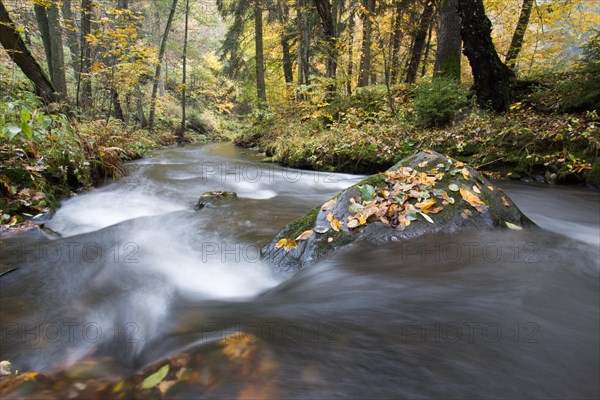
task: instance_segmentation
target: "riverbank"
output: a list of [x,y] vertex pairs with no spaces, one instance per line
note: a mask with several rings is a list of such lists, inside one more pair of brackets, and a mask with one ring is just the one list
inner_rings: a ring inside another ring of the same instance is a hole
[[332,113],[330,108],[319,108],[307,103],[302,107],[290,107],[260,121],[255,121],[234,140],[241,146],[260,148],[267,156],[264,161],[277,162],[290,167],[341,172],[370,174],[381,171],[419,150],[428,149],[436,151],[471,165],[491,178],[505,178],[541,181],[551,183],[584,184],[600,188],[600,119],[596,111],[575,113],[545,113],[519,102],[506,114],[492,114],[467,105],[457,110],[452,116],[452,120],[442,126],[419,126],[412,99],[406,97],[394,114],[385,110],[373,111],[352,107]]

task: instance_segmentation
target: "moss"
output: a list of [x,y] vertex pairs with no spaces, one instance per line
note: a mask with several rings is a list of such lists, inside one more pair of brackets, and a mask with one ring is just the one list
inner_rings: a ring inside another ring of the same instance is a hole
[[[336,232],[331,230],[322,236],[325,236],[317,244],[316,249],[316,253],[318,257],[331,251],[332,249],[339,248],[345,245],[353,242],[353,236],[343,231]],[[326,239],[331,238],[333,239],[331,243]]]
[[322,205],[319,204],[303,216],[295,220],[288,224],[285,230],[282,234],[282,237],[289,238],[295,238],[305,231],[314,227],[315,222],[318,214]]
[[385,183],[385,179],[386,179],[385,175],[381,174],[374,174],[364,179],[355,185],[353,186],[356,187],[368,184],[369,185],[376,188],[381,187],[386,184]]
[[586,183],[590,185],[593,185],[597,187],[600,187],[600,162],[595,162],[592,167],[587,176]]

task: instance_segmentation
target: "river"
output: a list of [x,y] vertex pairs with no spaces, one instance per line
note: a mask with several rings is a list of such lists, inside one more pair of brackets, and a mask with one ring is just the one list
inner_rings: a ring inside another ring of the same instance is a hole
[[[431,235],[407,242],[380,246],[357,244],[290,277],[260,262],[258,251],[287,223],[358,180],[360,176],[295,170],[259,162],[260,154],[221,143],[164,149],[129,165],[129,177],[66,200],[46,225],[63,235],[58,239],[32,231],[1,239],[2,264],[19,269],[0,278],[1,335],[0,359],[11,361],[17,370],[59,371],[85,358],[114,360],[123,376],[186,349],[201,348],[233,332],[250,333],[261,340],[261,353],[271,367],[260,370],[275,397],[296,398],[597,398],[600,394],[600,287],[600,193],[582,188],[496,182],[542,230],[475,232]],[[208,207],[193,211],[199,195],[210,190],[236,191],[240,199],[221,207]],[[234,379],[209,397],[232,397],[258,374],[249,379]],[[193,398],[206,389],[192,384],[182,388],[175,397]]]

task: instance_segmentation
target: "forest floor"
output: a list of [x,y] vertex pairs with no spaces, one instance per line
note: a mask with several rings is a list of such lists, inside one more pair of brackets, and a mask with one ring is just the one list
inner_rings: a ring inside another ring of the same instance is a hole
[[[367,110],[358,101],[349,106],[335,108],[314,106],[306,102],[301,108],[296,105],[283,108],[277,113],[255,121],[237,136],[235,142],[241,146],[258,147],[266,154],[265,162],[277,162],[290,167],[365,174],[381,171],[419,150],[428,149],[436,151],[471,165],[489,177],[544,181],[550,183],[584,184],[600,188],[600,118],[597,111],[569,112],[541,111],[524,101],[516,102],[506,114],[489,113],[471,105],[460,108],[447,123],[440,127],[436,126],[422,127],[416,120],[411,97],[400,98],[398,109],[393,114],[383,108]],[[375,96],[385,102],[385,95]]]

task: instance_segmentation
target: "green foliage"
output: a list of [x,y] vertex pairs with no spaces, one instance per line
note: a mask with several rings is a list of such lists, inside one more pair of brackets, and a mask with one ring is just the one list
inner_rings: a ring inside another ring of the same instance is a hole
[[600,74],[600,33],[597,33],[584,47],[583,55],[577,68],[570,71],[553,74],[547,74],[539,78],[540,82],[536,88],[526,99],[527,103],[539,110],[547,112],[576,112],[591,111],[600,109]]
[[453,120],[455,115],[460,109],[468,104],[466,90],[455,80],[441,77],[432,80],[421,85],[415,89],[415,95],[413,103],[413,107],[415,115],[415,122],[421,127],[441,127],[447,124]]

